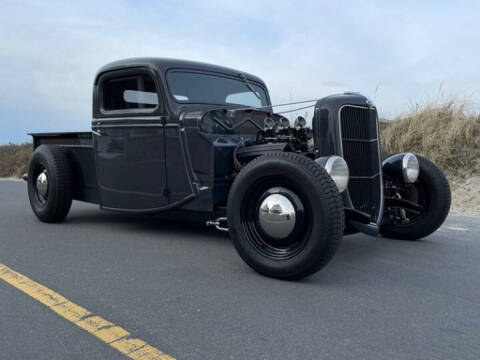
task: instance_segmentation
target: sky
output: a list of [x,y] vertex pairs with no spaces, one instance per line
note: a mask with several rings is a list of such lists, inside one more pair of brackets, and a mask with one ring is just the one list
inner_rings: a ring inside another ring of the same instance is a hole
[[123,58],[147,56],[178,58],[213,63],[252,73],[263,79],[269,88],[273,103],[316,98],[348,90],[360,92],[373,100],[381,116],[391,118],[403,113],[415,105],[437,98],[442,94],[464,97],[475,103],[480,101],[480,1],[384,1],[257,1],[244,0],[240,1],[144,1],[18,1],[0,0],[0,143],[29,141],[28,132],[68,131],[89,130],[91,122],[91,103],[93,79],[98,68],[109,62]]

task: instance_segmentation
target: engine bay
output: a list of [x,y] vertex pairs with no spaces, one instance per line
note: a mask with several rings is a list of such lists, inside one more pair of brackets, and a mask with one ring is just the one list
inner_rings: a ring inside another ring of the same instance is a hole
[[266,111],[254,109],[239,110],[233,109],[222,109],[220,110],[213,110],[204,114],[201,121],[201,128],[203,132],[211,134],[218,134],[244,136],[241,141],[243,146],[274,144],[280,144],[288,145],[292,151],[301,152],[306,152],[313,148],[313,140],[312,129],[307,126],[306,118],[298,116],[292,125],[289,119],[281,115]]

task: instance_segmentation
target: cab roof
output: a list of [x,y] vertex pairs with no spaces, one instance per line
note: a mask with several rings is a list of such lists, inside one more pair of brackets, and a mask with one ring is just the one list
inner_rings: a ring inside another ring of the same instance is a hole
[[242,73],[249,79],[265,86],[265,83],[258,77],[254,75],[237,70],[221,66],[205,63],[186,60],[166,58],[150,57],[145,57],[143,58],[131,58],[119,60],[109,63],[100,68],[95,77],[95,84],[97,81],[99,76],[104,72],[134,67],[146,67],[154,69],[160,74],[164,75],[168,69],[178,69],[201,70],[226,74],[232,76],[238,76]]

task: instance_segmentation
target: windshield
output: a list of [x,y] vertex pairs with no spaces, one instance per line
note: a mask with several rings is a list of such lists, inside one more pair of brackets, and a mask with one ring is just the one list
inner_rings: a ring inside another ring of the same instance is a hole
[[172,71],[167,74],[167,81],[171,93],[177,102],[186,103],[228,104],[236,104],[250,107],[268,106],[266,93],[265,89],[258,85],[252,82],[219,75],[213,75],[201,73]]

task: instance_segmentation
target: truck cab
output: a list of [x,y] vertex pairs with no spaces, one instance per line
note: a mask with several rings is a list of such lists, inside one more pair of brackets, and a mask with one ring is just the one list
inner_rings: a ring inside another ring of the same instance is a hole
[[[33,134],[35,148],[41,144],[64,144],[71,141],[70,155],[76,168],[75,199],[99,203],[101,208],[110,210],[144,212],[156,212],[172,208],[202,211],[213,211],[216,205],[225,205],[232,167],[229,160],[237,143],[237,137],[199,135],[196,121],[190,117],[192,113],[221,108],[258,107],[271,105],[266,84],[256,76],[223,67],[189,61],[155,58],[140,58],[113,62],[102,67],[95,76],[93,92],[93,114],[90,133]],[[249,89],[254,89],[258,97]]]

